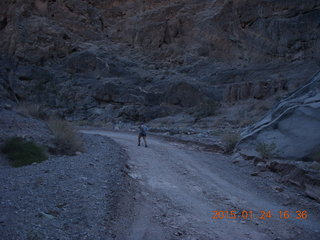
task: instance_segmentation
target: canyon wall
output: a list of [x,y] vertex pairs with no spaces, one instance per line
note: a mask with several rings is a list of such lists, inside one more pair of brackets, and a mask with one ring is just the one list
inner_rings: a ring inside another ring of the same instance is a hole
[[176,113],[197,104],[210,101],[225,102],[234,104],[241,100],[256,99],[263,101],[273,95],[284,95],[302,85],[318,71],[320,62],[320,2],[316,0],[303,1],[267,0],[262,1],[244,0],[227,0],[223,1],[211,0],[198,1],[194,0],[167,1],[151,0],[111,0],[107,1],[97,0],[84,1],[68,0],[5,0],[0,2],[0,53],[2,65],[1,74],[1,98],[22,101],[37,101],[57,110],[65,116],[73,116],[73,119],[119,119],[138,120],[142,118],[148,120]]

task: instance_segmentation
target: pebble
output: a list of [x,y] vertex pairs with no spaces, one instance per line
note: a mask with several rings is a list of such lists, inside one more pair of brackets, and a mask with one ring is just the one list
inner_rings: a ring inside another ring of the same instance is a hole
[[5,104],[4,107],[6,110],[11,110],[12,109],[12,105],[8,104]]
[[45,218],[50,220],[55,218],[53,215],[42,212],[40,212],[40,215],[44,217],[45,217]]
[[174,235],[179,236],[183,235],[184,234],[180,231],[179,231],[175,233],[174,234]]
[[273,189],[278,192],[283,192],[284,190],[282,187],[278,186],[274,186]]

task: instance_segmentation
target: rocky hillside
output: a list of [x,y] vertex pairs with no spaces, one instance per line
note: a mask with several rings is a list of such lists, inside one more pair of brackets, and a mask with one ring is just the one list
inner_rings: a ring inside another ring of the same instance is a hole
[[234,104],[240,101],[254,99],[261,103],[275,95],[282,96],[305,83],[319,69],[320,37],[320,2],[316,0],[302,1],[266,0],[262,1],[244,0],[205,0],[201,1],[191,0],[168,1],[146,0],[142,1],[120,0],[101,1],[49,0],[5,0],[0,3],[1,100],[6,101],[36,101],[72,120],[93,120],[107,122],[125,120],[150,120],[183,112],[202,118],[212,114],[211,106],[218,106],[222,103]]

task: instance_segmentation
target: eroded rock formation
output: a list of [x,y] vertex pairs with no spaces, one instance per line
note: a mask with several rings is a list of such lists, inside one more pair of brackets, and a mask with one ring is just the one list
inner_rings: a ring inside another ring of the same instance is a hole
[[40,102],[58,110],[64,116],[68,116],[72,119],[85,119],[104,118],[105,114],[115,119],[137,120],[141,115],[148,115],[147,119],[176,113],[208,99],[214,101],[225,101],[231,103],[252,98],[263,100],[275,94],[283,95],[298,88],[319,69],[320,43],[320,4],[318,0],[303,1],[293,0],[287,1],[219,0],[181,0],[177,1],[139,0],[82,1],[68,0],[19,0],[13,1],[5,0],[0,2],[0,56],[2,62],[12,62],[1,70],[1,98],[21,101],[27,100]]
[[[320,148],[320,137],[319,133],[320,125],[320,71],[312,78],[310,82],[296,91],[288,97],[279,102],[263,119],[250,127],[242,133],[242,139],[238,148],[244,148],[249,149],[255,146],[260,142],[268,144],[273,144],[277,150],[274,154],[286,159],[297,159],[301,160],[310,158],[313,155],[319,155]],[[319,156],[315,159],[312,159],[320,162]]]

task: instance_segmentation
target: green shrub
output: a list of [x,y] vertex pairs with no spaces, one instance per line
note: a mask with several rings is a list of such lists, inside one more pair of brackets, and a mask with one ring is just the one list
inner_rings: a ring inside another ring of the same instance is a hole
[[270,143],[270,144],[263,142],[259,142],[256,146],[256,151],[260,153],[262,157],[262,158],[267,159],[271,157],[276,151],[276,147],[275,143]]
[[239,133],[233,132],[234,133],[228,132],[223,134],[222,139],[224,144],[225,150],[227,153],[231,153],[234,149],[240,138]]
[[8,157],[11,162],[12,166],[17,167],[23,166],[25,165],[29,165],[35,162],[39,163],[47,159],[44,149],[33,142],[24,140],[24,139],[18,137],[15,137],[8,139],[5,143],[3,148],[2,149],[3,153],[7,154]]
[[81,139],[78,135],[75,129],[67,122],[63,120],[59,119],[50,119],[48,123],[49,127],[52,131],[55,137],[55,140],[54,138],[56,148],[54,152],[60,154],[73,155],[78,151],[83,151],[83,143]]

